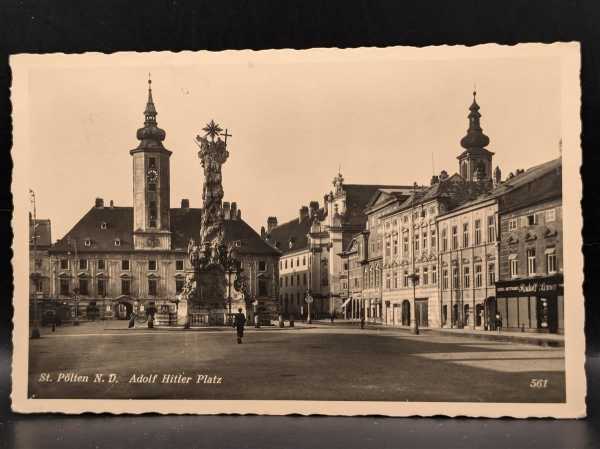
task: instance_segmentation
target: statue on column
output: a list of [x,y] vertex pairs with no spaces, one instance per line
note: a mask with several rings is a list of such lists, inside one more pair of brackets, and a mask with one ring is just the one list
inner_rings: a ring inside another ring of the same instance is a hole
[[198,135],[195,140],[200,149],[198,153],[204,175],[204,179],[202,197],[203,203],[199,242],[192,238],[188,244],[188,255],[190,263],[193,267],[188,276],[180,299],[190,301],[192,305],[209,314],[217,310],[224,310],[228,299],[226,293],[230,296],[231,292],[226,292],[226,271],[230,270],[231,263],[230,259],[231,251],[225,240],[224,216],[222,206],[224,192],[222,182],[222,165],[228,160],[227,138],[232,136],[212,120],[202,130],[206,133],[202,136]]

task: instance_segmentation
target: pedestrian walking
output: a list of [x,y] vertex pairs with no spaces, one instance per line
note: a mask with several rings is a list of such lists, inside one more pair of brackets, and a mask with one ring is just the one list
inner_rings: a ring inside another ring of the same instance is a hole
[[235,314],[233,326],[234,327],[236,328],[237,336],[237,342],[238,344],[242,344],[242,340],[244,331],[244,327],[246,320],[245,316],[242,312],[242,308],[239,308],[237,314]]
[[360,321],[360,325],[361,329],[364,329],[365,327],[365,320],[364,316],[362,317],[361,317]]
[[499,313],[497,313],[496,316],[496,328],[498,333],[500,333],[502,326],[502,321],[501,317]]
[[330,316],[330,322],[333,323],[334,323],[335,314],[332,312]]

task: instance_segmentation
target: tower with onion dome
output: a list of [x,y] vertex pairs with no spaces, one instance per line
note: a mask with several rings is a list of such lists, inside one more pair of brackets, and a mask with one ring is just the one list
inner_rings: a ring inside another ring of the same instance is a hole
[[162,145],[166,135],[165,131],[158,127],[156,119],[157,113],[152,94],[152,80],[148,79],[148,97],[146,107],[144,111],[144,126],[137,130],[137,138],[140,142],[138,146],[130,151],[133,158],[133,190],[134,202],[133,233],[135,249],[152,250],[166,250],[171,249],[170,215],[170,157],[172,153]]
[[479,112],[480,108],[476,100],[476,92],[473,92],[473,101],[469,109],[470,113],[468,114],[469,126],[467,133],[461,140],[461,145],[465,150],[457,157],[459,161],[459,174],[467,181],[492,181],[492,158],[494,153],[486,149],[491,140],[483,132],[480,123],[481,114]]

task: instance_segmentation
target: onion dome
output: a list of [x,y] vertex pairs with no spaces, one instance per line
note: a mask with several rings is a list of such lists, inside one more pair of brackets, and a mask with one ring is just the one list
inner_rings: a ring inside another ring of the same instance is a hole
[[480,108],[476,101],[476,92],[473,92],[473,102],[470,107],[470,112],[468,116],[469,120],[469,128],[467,131],[467,135],[462,138],[460,143],[462,147],[468,150],[473,149],[484,149],[490,142],[489,137],[484,134],[480,125],[481,114],[479,112]]
[[143,127],[137,130],[137,139],[141,141],[137,149],[164,149],[162,142],[165,139],[166,135],[165,131],[157,126],[156,116],[158,115],[153,101],[151,85],[151,78],[148,81],[148,98],[144,114],[145,119]]

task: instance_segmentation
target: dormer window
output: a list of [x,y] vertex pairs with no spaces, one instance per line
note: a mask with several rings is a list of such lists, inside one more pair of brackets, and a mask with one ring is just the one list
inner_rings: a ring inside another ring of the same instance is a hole
[[100,227],[102,230],[106,230],[108,226],[106,222],[102,222],[100,225]]
[[89,239],[85,239],[84,242],[84,246],[89,247],[91,247],[91,240]]
[[118,238],[114,240],[114,246],[117,247],[121,246],[121,240]]

